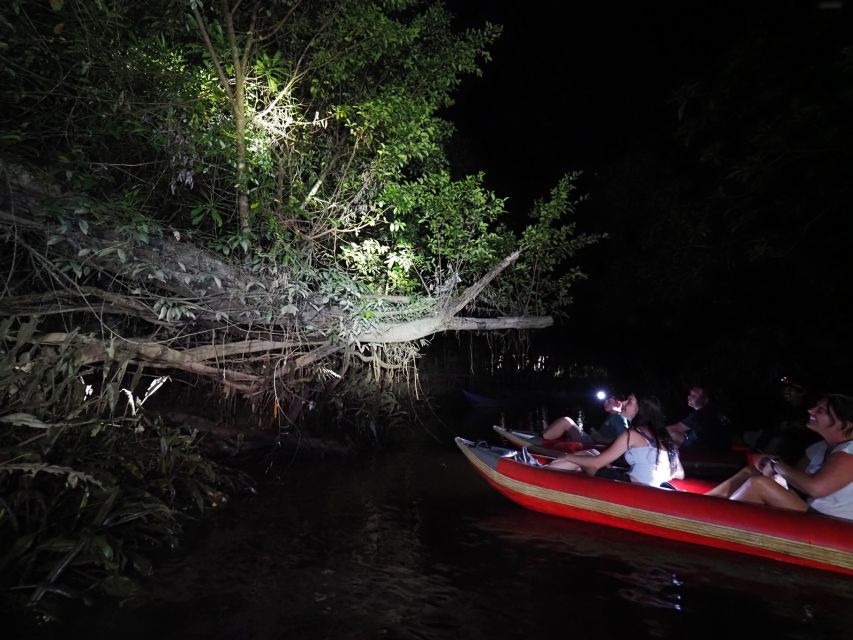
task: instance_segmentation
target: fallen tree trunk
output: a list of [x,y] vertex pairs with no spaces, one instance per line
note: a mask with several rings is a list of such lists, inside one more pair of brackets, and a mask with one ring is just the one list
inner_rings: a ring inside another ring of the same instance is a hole
[[[342,310],[332,305],[318,306],[309,297],[297,308],[289,302],[287,314],[262,316],[255,305],[270,307],[280,303],[281,280],[259,277],[222,262],[218,256],[181,240],[178,234],[161,236],[155,243],[133,246],[134,259],[119,254],[117,231],[98,233],[93,229],[67,231],[62,240],[49,244],[57,231],[49,221],[0,211],[0,225],[50,273],[52,260],[19,236],[26,231],[41,236],[46,245],[86,259],[109,279],[109,284],[123,283],[119,291],[81,284],[55,269],[51,276],[60,286],[51,291],[4,297],[0,316],[89,313],[103,322],[106,315],[131,317],[179,332],[181,327],[193,327],[195,345],[173,337],[165,341],[143,336],[124,336],[113,330],[108,340],[56,331],[31,337],[34,344],[59,345],[71,340],[79,350],[78,363],[84,365],[115,359],[141,363],[154,368],[184,371],[215,380],[229,389],[249,396],[264,392],[275,378],[293,376],[297,371],[345,351],[358,352],[378,346],[417,341],[445,331],[483,331],[544,328],[553,324],[549,316],[494,318],[459,317],[459,313],[481,293],[491,281],[519,258],[519,252],[512,253],[459,295],[425,305],[431,312],[410,320],[384,321],[382,312],[375,313],[376,320],[346,340],[329,336],[328,328],[342,323]],[[157,289],[183,295],[181,317],[173,319],[158,306]],[[273,369],[261,372],[245,364],[262,353],[277,360]],[[413,303],[410,299],[398,297],[389,301],[396,307],[388,316],[404,316]],[[209,287],[192,288],[207,277],[224,292],[212,294]],[[216,334],[218,326],[243,338],[226,340]],[[268,338],[259,338],[253,326],[267,327]],[[198,333],[198,326],[208,326],[209,341],[200,345],[206,332]],[[253,297],[246,294],[254,285],[258,290]]]
[[[287,361],[280,371],[287,372],[302,368],[346,349],[347,346],[326,342],[309,345],[295,341],[245,340],[222,344],[212,344],[180,350],[171,348],[161,343],[137,339],[115,338],[108,344],[91,337],[73,336],[67,333],[51,333],[32,337],[34,343],[45,345],[60,345],[72,340],[80,349],[79,364],[90,364],[103,361],[109,357],[143,362],[155,368],[174,368],[218,380],[226,387],[246,393],[256,393],[267,377],[228,369],[226,361],[231,358],[261,353],[273,354]],[[496,330],[545,328],[554,324],[551,317],[484,318],[448,317],[445,313],[409,322],[386,325],[358,335],[354,343],[383,344],[410,342],[444,331],[492,331]]]
[[[56,330],[27,337],[31,344],[47,347],[70,343],[78,350],[77,361],[82,367],[114,359],[162,370],[182,371],[204,377],[247,397],[259,395],[318,372],[346,372],[351,356],[387,370],[402,369],[403,362],[378,354],[390,346],[414,343],[444,331],[492,331],[536,329],[552,325],[551,316],[471,317],[460,315],[495,279],[519,258],[519,251],[511,253],[458,295],[428,298],[353,293],[351,299],[334,300],[298,281],[289,270],[272,266],[255,271],[189,241],[176,231],[146,227],[145,234],[121,226],[105,227],[34,212],[47,193],[32,182],[14,189],[15,212],[0,209],[0,231],[17,252],[11,268],[26,255],[37,268],[43,291],[24,286],[22,295],[3,295],[0,316],[74,316],[65,326],[101,326],[100,335]],[[369,314],[358,315],[361,307],[371,309]]]

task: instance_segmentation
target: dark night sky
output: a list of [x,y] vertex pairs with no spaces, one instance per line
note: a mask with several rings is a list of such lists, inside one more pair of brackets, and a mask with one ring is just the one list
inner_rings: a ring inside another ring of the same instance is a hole
[[[487,185],[508,199],[507,208],[517,219],[525,215],[534,200],[545,196],[565,172],[579,170],[585,171],[583,189],[589,193],[600,167],[623,152],[630,139],[665,126],[669,116],[666,101],[670,91],[703,54],[702,38],[690,37],[687,31],[666,26],[679,20],[669,9],[628,8],[617,11],[606,3],[594,2],[578,3],[553,1],[523,2],[512,0],[451,0],[448,4],[463,25],[479,26],[486,20],[503,26],[503,31],[480,78],[467,78],[449,115],[457,128],[456,145],[451,149],[458,167],[465,172],[485,171]],[[594,219],[580,220],[584,228],[601,228]],[[581,215],[594,216],[587,206]]]
[[[782,39],[785,61],[779,61],[775,72],[784,76],[790,64],[791,77],[808,77],[808,67],[823,59],[817,51],[826,49],[825,60],[843,50],[841,42],[853,42],[849,7],[815,0],[675,2],[634,3],[456,0],[446,2],[462,26],[482,24],[486,20],[505,26],[482,78],[467,78],[449,115],[458,131],[451,153],[456,167],[466,172],[485,170],[488,186],[509,199],[508,208],[512,215],[525,214],[535,198],[543,197],[563,173],[582,169],[581,190],[591,197],[577,213],[581,229],[609,231],[611,239],[579,259],[591,280],[578,286],[570,321],[548,335],[561,348],[578,351],[579,344],[612,344],[612,353],[598,352],[601,357],[652,361],[683,376],[703,335],[750,332],[749,322],[721,321],[710,301],[701,318],[683,311],[704,297],[709,301],[732,294],[725,313],[736,314],[738,281],[754,278],[766,291],[767,302],[755,302],[754,308],[778,315],[774,295],[785,288],[788,267],[764,269],[780,280],[765,287],[764,274],[731,272],[729,281],[706,279],[688,300],[665,300],[655,308],[643,304],[654,297],[626,278],[625,261],[642,259],[635,237],[655,221],[648,216],[656,194],[626,182],[642,182],[657,174],[685,182],[689,168],[671,160],[679,151],[676,133],[679,123],[674,93],[681,87],[713,77],[725,60],[730,64],[736,49],[759,33]],[[804,340],[784,358],[767,354],[768,376],[808,353],[810,345]],[[798,332],[796,312],[787,326],[772,326],[780,334]],[[792,306],[802,306],[809,293],[804,290],[802,300],[791,299]],[[756,319],[756,326],[767,332],[767,319]],[[646,349],[631,350],[642,339]],[[789,97],[777,94],[773,100],[785,102]],[[645,219],[631,210],[647,210]],[[778,344],[792,342],[783,334]],[[580,334],[580,341],[565,337]]]
[[661,1],[648,3],[569,2],[546,0],[451,0],[446,3],[462,25],[478,26],[487,20],[503,26],[503,34],[492,50],[493,60],[485,65],[483,78],[467,78],[449,115],[467,152],[460,163],[468,170],[486,170],[490,186],[510,199],[509,211],[526,211],[533,199],[544,195],[564,172],[576,169],[593,172],[633,146],[654,144],[654,135],[666,135],[678,124],[672,94],[680,85],[702,77],[703,73],[740,38],[759,28],[789,32],[802,39],[804,48],[829,33],[850,27],[849,10],[819,9],[825,3],[818,0],[721,0],[713,2]]

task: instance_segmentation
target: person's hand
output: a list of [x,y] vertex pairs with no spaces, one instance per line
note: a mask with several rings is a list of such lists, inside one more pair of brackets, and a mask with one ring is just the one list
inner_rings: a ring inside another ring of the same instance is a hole
[[622,402],[612,397],[608,397],[604,404],[604,410],[609,413],[621,413],[622,407]]
[[668,426],[667,429],[675,445],[679,447],[689,444],[691,440],[695,439],[695,434],[693,430],[681,423],[676,423],[676,424]]
[[764,476],[772,478],[776,473],[776,465],[779,461],[775,457],[764,455],[757,458],[754,463],[755,468]]

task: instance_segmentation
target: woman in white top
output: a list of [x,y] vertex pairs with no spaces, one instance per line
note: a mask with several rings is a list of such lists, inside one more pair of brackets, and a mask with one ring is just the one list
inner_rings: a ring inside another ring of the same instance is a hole
[[[683,471],[678,456],[678,451],[666,427],[659,401],[651,396],[639,399],[632,393],[623,403],[621,414],[630,421],[630,427],[617,437],[612,444],[598,455],[590,455],[590,451],[565,455],[550,463],[547,467],[568,470],[581,469],[590,475],[624,480],[656,486],[675,478],[683,478]],[[627,473],[612,469],[607,466],[623,455],[630,468]]]
[[[846,519],[853,519],[853,397],[837,394],[830,394],[821,399],[809,411],[807,427],[821,436],[824,440],[809,446],[799,468],[768,456],[759,457],[754,463],[754,467],[748,467],[712,490],[708,494],[731,499],[801,511],[809,510]],[[799,491],[805,498],[789,489],[788,484]]]

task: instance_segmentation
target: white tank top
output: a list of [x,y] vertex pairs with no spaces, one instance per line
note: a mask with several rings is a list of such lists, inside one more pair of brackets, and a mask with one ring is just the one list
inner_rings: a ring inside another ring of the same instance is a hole
[[634,482],[658,487],[663,483],[673,479],[674,473],[670,466],[668,451],[653,446],[648,437],[633,429],[631,433],[636,433],[646,439],[647,446],[628,448],[624,455],[624,459],[630,467],[629,478]]
[[[821,498],[809,498],[808,503],[812,509],[824,514],[846,519],[853,520],[853,481],[837,491]],[[814,474],[821,468],[829,456],[828,446],[825,441],[820,441],[807,448],[805,452],[809,462],[804,472]],[[853,441],[848,441],[837,445],[832,450],[833,454],[840,451],[848,455],[853,455]]]

